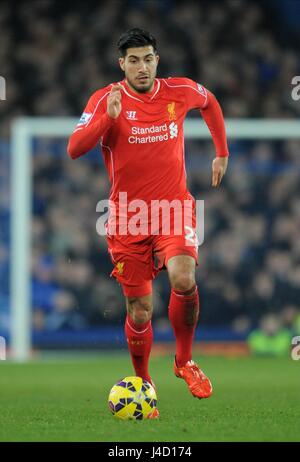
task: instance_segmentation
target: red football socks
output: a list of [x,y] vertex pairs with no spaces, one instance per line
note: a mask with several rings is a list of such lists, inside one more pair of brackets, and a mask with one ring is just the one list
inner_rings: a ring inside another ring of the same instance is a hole
[[127,340],[129,350],[136,375],[148,381],[152,381],[151,380],[148,369],[149,358],[151,350],[153,338],[153,334],[151,320],[147,322],[142,324],[138,324],[134,322],[128,314],[127,315],[125,325],[125,333]]
[[174,333],[176,341],[176,362],[178,367],[185,366],[186,362],[192,359],[192,344],[195,330],[199,314],[199,299],[197,286],[187,292],[180,291],[172,289],[169,304],[169,317]]

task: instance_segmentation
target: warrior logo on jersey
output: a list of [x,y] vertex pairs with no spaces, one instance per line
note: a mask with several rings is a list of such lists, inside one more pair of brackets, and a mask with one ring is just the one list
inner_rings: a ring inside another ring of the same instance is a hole
[[81,116],[80,120],[79,121],[78,126],[85,125],[86,125],[92,116],[92,113],[88,113],[84,112]]
[[136,113],[136,111],[126,111],[127,116],[125,117],[129,120],[137,120]]
[[169,115],[169,120],[172,121],[176,120],[177,118],[175,110],[175,102],[174,102],[167,104],[167,108]]

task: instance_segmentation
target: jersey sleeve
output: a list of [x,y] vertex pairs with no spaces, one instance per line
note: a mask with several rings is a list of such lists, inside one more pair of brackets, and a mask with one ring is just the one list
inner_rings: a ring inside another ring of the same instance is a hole
[[188,78],[180,78],[180,85],[182,88],[187,107],[187,111],[194,109],[202,109],[206,107],[208,98],[208,93],[205,87],[198,83]]
[[106,102],[106,93],[108,94],[110,90],[104,91],[99,90],[93,94],[89,99],[85,108],[84,108],[83,112],[75,129],[76,132],[79,129],[83,128],[97,121],[101,115],[105,114],[106,108],[105,106]]
[[206,124],[210,131],[215,147],[216,157],[228,157],[229,153],[226,134],[225,123],[221,107],[214,94],[207,90],[208,95],[207,102],[206,106],[199,110]]
[[70,157],[74,159],[81,156],[95,147],[97,143],[108,129],[114,125],[115,120],[109,116],[106,110],[106,98],[110,91],[109,87],[104,88],[106,89],[99,90],[91,96],[84,110],[76,127],[69,140],[67,151]]
[[181,84],[184,89],[184,95],[187,107],[187,112],[192,109],[199,109],[202,116],[211,133],[214,144],[217,157],[227,157],[229,153],[227,142],[224,118],[222,112],[221,108],[214,94],[200,84],[188,78],[181,78]]

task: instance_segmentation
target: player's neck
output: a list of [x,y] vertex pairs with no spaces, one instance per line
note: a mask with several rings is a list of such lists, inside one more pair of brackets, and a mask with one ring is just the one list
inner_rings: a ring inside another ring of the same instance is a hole
[[146,92],[141,92],[137,91],[134,87],[133,88],[125,77],[125,81],[130,90],[139,95],[148,94],[146,93],[151,93],[153,90],[155,84],[155,80],[154,80],[150,89]]

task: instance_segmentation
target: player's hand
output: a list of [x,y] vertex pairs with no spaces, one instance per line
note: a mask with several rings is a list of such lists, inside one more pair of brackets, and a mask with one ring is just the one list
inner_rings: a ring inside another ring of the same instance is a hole
[[228,157],[217,157],[213,160],[212,165],[212,185],[213,187],[217,187],[219,186],[224,175],[226,171],[228,163]]
[[114,85],[111,90],[109,96],[108,94],[107,103],[107,111],[110,117],[116,119],[119,115],[121,111],[122,107],[121,102],[121,92],[122,86],[120,85]]

